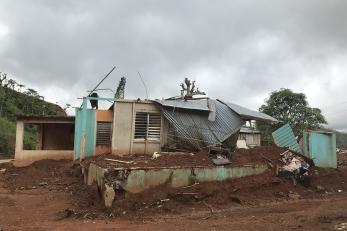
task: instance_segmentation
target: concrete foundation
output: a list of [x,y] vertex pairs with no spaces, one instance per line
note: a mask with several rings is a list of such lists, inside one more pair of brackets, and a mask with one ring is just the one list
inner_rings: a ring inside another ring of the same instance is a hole
[[91,185],[95,182],[102,192],[106,207],[111,207],[113,202],[116,198],[115,190],[122,188],[127,193],[140,193],[146,190],[165,184],[169,187],[176,188],[187,186],[197,182],[204,183],[202,182],[224,181],[249,176],[262,174],[268,169],[268,165],[249,165],[225,167],[203,168],[199,167],[183,168],[147,168],[109,169],[105,169],[91,163],[88,168],[84,167],[83,170],[86,184]]

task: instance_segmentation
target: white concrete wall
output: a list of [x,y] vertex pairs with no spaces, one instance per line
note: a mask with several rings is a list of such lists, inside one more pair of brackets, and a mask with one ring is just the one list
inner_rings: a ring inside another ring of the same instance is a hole
[[15,158],[15,162],[14,163],[15,166],[26,166],[36,161],[46,159],[53,159],[57,160],[64,159],[72,159],[73,157],[73,150],[23,150],[24,127],[24,122],[20,121],[17,121],[16,136]]
[[[157,141],[143,140],[134,140],[135,120],[136,112],[144,112],[161,113],[160,108],[153,103],[149,101],[138,101],[120,100],[115,102],[114,109],[114,121],[113,125],[112,148],[112,153],[117,155],[140,154],[152,154],[161,150],[162,140]],[[163,137],[163,123],[162,121],[161,132],[161,137]]]

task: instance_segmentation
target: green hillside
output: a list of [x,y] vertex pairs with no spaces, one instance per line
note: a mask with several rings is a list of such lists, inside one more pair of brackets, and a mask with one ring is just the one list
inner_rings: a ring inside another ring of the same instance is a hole
[[336,132],[337,146],[339,148],[347,149],[347,133],[338,132],[334,131]]
[[[13,79],[7,79],[6,75],[0,73],[0,154],[10,155],[14,154],[16,125],[15,123],[17,116],[42,115],[65,115],[64,110],[54,104],[44,101],[44,98],[37,93],[34,89],[26,89],[21,92],[24,86],[15,82]],[[36,132],[35,127],[26,127],[25,131],[24,148],[31,149],[35,148],[36,142]]]

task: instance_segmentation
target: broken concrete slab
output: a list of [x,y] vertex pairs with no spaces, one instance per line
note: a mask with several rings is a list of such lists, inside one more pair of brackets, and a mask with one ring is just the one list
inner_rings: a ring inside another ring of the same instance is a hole
[[122,169],[118,168],[110,169],[105,169],[92,163],[88,166],[83,167],[85,182],[89,185],[96,183],[101,191],[106,207],[112,206],[115,196],[114,188],[118,188],[123,190],[127,193],[139,193],[149,189],[157,187],[164,184],[168,187],[175,188],[187,186],[197,182],[203,183],[204,182],[222,181],[249,176],[261,174],[268,170],[268,166],[264,164],[221,167],[209,167],[175,168],[160,168],[156,169],[150,168],[149,169],[143,168],[126,168]]

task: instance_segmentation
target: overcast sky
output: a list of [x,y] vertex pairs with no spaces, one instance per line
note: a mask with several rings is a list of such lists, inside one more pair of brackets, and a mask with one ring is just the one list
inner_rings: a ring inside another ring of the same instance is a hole
[[[200,90],[206,91],[211,98],[217,98],[232,102],[254,109],[258,109],[271,92],[283,88],[289,88],[296,92],[305,93],[311,106],[321,108],[331,127],[347,130],[347,93],[347,1],[321,0],[304,1],[300,0],[275,0],[205,1],[201,0],[191,1],[95,1],[35,0],[30,1],[0,0],[0,70],[27,86],[35,89],[48,100],[63,105],[70,102],[73,106],[79,106],[81,102],[77,98],[86,95],[86,91],[93,88],[97,83],[114,65],[117,67],[102,87],[116,89],[121,76],[127,77],[126,98],[146,98],[145,91],[136,71],[140,71],[148,88],[150,98],[161,98],[179,94],[179,85],[186,76],[197,81]],[[106,91],[102,96],[111,96]]]

